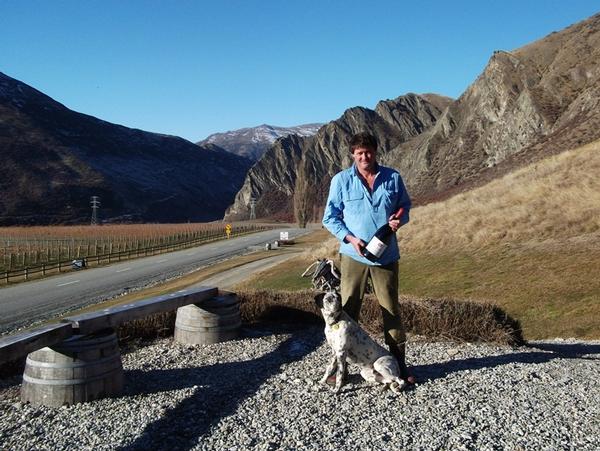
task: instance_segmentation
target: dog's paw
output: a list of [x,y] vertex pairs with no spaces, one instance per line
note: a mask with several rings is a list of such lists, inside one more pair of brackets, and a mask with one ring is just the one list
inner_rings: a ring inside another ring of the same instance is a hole
[[394,393],[399,394],[403,391],[407,384],[403,381],[399,381],[401,382],[394,381],[389,384],[389,386],[390,390]]

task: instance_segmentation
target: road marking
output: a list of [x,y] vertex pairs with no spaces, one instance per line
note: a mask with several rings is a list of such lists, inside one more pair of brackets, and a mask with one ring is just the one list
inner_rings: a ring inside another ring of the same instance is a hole
[[77,281],[72,281],[61,284],[58,284],[57,287],[60,287],[76,283],[80,282],[80,280],[75,280]]
[[195,254],[195,252],[190,252],[192,253],[188,253],[184,254],[190,256]]
[[162,259],[158,261],[156,262],[159,263],[160,263],[168,261],[168,259]]
[[130,268],[124,268],[124,269],[116,271],[116,273],[124,272],[132,269]]

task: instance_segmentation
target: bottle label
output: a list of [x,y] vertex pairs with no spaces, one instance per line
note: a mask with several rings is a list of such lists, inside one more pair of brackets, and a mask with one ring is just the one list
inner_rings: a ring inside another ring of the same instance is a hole
[[388,246],[383,242],[376,237],[373,237],[369,243],[366,247],[367,250],[373,255],[377,258],[379,258],[383,253]]

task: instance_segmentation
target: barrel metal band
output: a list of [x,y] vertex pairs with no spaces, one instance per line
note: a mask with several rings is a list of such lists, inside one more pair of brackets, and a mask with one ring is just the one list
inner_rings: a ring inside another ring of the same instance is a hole
[[90,361],[71,362],[73,363],[65,362],[66,363],[47,362],[42,362],[35,360],[33,360],[28,356],[26,360],[26,364],[33,367],[50,368],[57,368],[62,369],[73,368],[90,367],[98,364],[102,364],[114,360],[122,361],[121,360],[120,354],[115,354],[101,359]]
[[224,332],[233,330],[238,328],[242,325],[240,320],[232,325],[227,326],[201,327],[196,327],[184,325],[177,323],[176,324],[177,329],[193,332],[219,332],[224,331]]
[[121,369],[120,365],[115,367],[111,368],[106,372],[96,376],[88,378],[77,379],[57,380],[49,380],[36,378],[23,374],[23,381],[29,383],[37,385],[78,385],[93,382],[104,379],[108,376],[113,375],[117,369],[117,371]]

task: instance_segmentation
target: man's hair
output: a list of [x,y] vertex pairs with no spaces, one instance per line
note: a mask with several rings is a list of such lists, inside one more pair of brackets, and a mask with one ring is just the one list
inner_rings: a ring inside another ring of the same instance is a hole
[[365,132],[361,132],[356,134],[352,136],[349,142],[349,149],[352,154],[356,148],[365,148],[373,151],[377,151],[377,140],[374,136],[370,134]]

